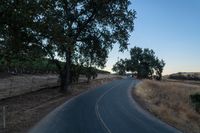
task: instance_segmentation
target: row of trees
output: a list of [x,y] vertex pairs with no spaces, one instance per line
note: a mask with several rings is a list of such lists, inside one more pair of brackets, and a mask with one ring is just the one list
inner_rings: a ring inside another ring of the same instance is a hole
[[9,64],[10,65],[6,65],[6,61],[2,59],[0,61],[0,72],[6,72],[14,74],[34,74],[39,73],[37,74],[50,73],[56,73],[57,70],[55,65],[49,60],[46,58],[38,58],[33,60],[25,59],[12,59]]
[[112,48],[114,44],[118,43],[120,47],[120,52],[127,48],[128,42],[129,34],[134,28],[135,11],[128,8],[130,4],[130,0],[47,0],[25,0],[21,1],[17,0],[2,0],[0,3],[0,58],[6,62],[4,63],[8,66],[12,63],[13,59],[31,59],[29,60],[46,58],[50,59],[56,66],[61,79],[61,90],[66,91],[71,82],[70,78],[73,73],[71,72],[73,65],[80,65],[88,68],[97,67],[104,67],[109,52]]
[[[23,60],[13,59],[9,65],[10,66],[5,66],[5,64],[3,60],[0,60],[0,72],[7,72],[13,74],[45,74],[54,73],[54,74],[58,73],[58,70],[56,66],[50,59],[46,58],[42,58],[40,59],[28,60]],[[98,73],[107,74],[111,73],[110,72],[97,69],[93,67],[85,67],[78,64],[77,65],[73,64],[72,63],[70,74],[71,72],[70,78],[70,82],[78,82],[80,75],[84,75],[87,77],[88,81],[89,82],[91,78],[96,78]],[[62,62],[58,62],[62,65],[64,65],[64,63]]]
[[152,50],[147,48],[143,49],[139,47],[135,47],[130,50],[130,54],[131,58],[129,59],[124,59],[126,60],[120,59],[113,67],[113,71],[114,71],[122,75],[124,75],[126,72],[127,71],[131,72],[139,78],[155,78],[159,80],[163,79],[162,78],[162,74],[165,63],[163,60],[157,59],[159,58],[155,56],[155,52]]

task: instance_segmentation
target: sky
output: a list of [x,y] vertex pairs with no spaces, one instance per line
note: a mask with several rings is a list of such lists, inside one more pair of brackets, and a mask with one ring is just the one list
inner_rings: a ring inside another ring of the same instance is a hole
[[128,51],[135,46],[153,49],[158,57],[158,58],[163,59],[166,63],[163,74],[165,75],[178,72],[200,72],[200,0],[131,0],[132,4],[130,5],[130,9],[134,9],[137,13],[136,18],[134,22],[135,30],[131,34],[129,41],[129,50],[123,53],[118,52],[118,45],[116,44],[113,49],[109,54],[108,61],[106,65],[105,70],[111,71],[112,67],[117,61],[119,59],[129,58],[130,56]]

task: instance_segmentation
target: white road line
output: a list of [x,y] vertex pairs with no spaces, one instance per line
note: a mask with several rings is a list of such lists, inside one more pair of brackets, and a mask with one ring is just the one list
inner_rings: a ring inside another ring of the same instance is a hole
[[113,133],[111,131],[105,123],[101,116],[99,112],[99,105],[98,105],[100,101],[101,101],[103,97],[113,89],[119,86],[121,84],[119,84],[117,85],[113,87],[112,87],[101,95],[98,99],[95,105],[95,112],[97,117],[102,124],[104,128],[105,128],[108,133]]
[[[88,90],[77,95],[71,98],[62,104],[57,107],[41,120],[28,131],[28,133],[36,133],[37,130],[41,127],[43,126],[39,126],[44,124],[48,122],[49,122],[49,120],[53,118],[58,112],[59,111],[64,111],[65,109],[64,107],[71,103],[72,102],[76,99],[86,94],[96,90],[99,88],[100,88],[113,82],[113,81],[109,83],[107,83],[105,84],[95,88],[96,87],[91,87],[96,89],[88,89]],[[52,124],[52,125],[56,125],[53,121]]]

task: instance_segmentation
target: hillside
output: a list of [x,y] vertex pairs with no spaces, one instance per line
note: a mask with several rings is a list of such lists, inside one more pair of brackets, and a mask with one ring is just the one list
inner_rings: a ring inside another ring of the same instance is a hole
[[198,81],[196,80],[200,81],[200,72],[178,72],[180,73],[176,73],[166,76],[168,79],[172,79],[183,80],[194,80]]

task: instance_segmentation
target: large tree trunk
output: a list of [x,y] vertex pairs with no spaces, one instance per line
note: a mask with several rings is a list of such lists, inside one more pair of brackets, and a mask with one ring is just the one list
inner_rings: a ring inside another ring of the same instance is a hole
[[71,82],[70,81],[70,77],[71,73],[70,75],[71,65],[71,57],[72,59],[71,54],[71,52],[68,48],[68,51],[66,53],[66,60],[64,68],[61,72],[60,75],[61,84],[60,91],[65,93],[68,92],[68,89]]
[[87,83],[90,83],[91,77],[92,76],[88,76],[87,79]]
[[66,93],[68,90],[69,83],[67,79],[68,75],[68,74],[66,70],[63,70],[63,72],[61,72],[60,77],[60,90],[62,93]]
[[158,80],[161,81],[162,79],[162,73],[159,72],[158,75]]

